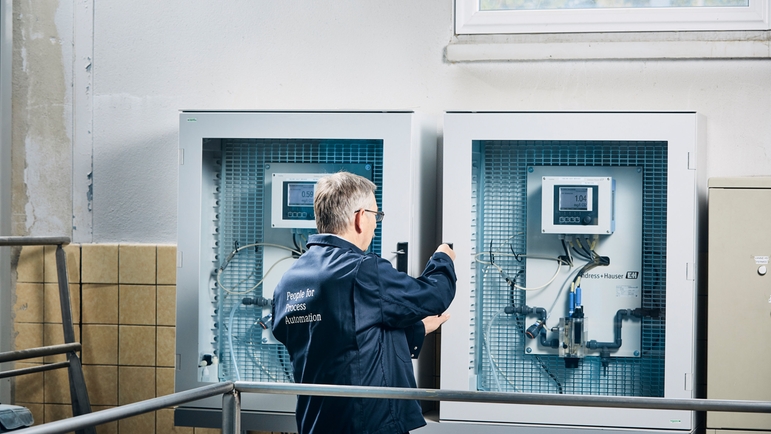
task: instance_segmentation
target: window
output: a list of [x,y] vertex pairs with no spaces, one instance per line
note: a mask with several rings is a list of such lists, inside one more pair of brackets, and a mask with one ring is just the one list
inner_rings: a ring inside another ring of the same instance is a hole
[[771,0],[455,0],[455,22],[456,34],[568,33],[587,32],[697,31],[742,30],[766,30],[771,28]]

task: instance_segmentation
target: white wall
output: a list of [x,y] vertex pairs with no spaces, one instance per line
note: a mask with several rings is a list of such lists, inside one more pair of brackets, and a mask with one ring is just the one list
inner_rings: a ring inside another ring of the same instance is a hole
[[[51,60],[48,67],[61,69],[64,77],[75,70],[72,128],[76,133],[73,143],[72,207],[55,206],[48,212],[25,216],[34,221],[61,219],[72,213],[77,221],[88,222],[72,231],[75,242],[176,242],[177,113],[179,109],[406,109],[439,114],[446,110],[547,110],[696,111],[706,116],[708,149],[707,176],[771,175],[771,60],[704,60],[505,62],[447,63],[442,53],[452,37],[452,1],[317,0],[312,2],[169,0],[102,1],[60,0],[59,10],[74,9],[74,31],[57,21],[63,53],[74,57],[73,62]],[[87,204],[89,160],[93,155],[93,201]],[[54,187],[35,195],[37,202],[53,202]],[[49,235],[35,229],[46,225],[27,224],[32,235]],[[67,39],[75,40],[74,55],[65,47]],[[31,129],[44,120],[26,118]],[[33,161],[32,170],[46,168],[42,161]],[[90,68],[83,66],[88,63],[83,52],[93,56]],[[60,92],[63,104],[67,105],[67,94]],[[69,194],[69,187],[61,186],[61,193]],[[14,143],[24,143],[17,133]]]

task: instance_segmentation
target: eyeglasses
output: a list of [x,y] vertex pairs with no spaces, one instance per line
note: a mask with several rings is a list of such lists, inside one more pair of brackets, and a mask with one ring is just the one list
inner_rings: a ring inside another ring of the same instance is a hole
[[368,212],[375,214],[376,223],[377,222],[382,222],[383,218],[384,220],[385,213],[381,211],[375,211],[364,209],[363,210],[363,211]]

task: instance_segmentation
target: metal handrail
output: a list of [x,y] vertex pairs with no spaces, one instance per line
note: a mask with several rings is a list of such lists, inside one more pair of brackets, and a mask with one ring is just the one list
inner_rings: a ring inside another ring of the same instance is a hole
[[51,345],[50,346],[33,348],[4,352],[0,353],[0,363],[29,359],[38,357],[62,354],[65,354],[72,351],[81,351],[81,344],[77,342],[72,343]]
[[525,404],[536,405],[563,405],[587,407],[604,407],[673,410],[748,412],[771,413],[771,402],[762,401],[736,400],[634,397],[621,396],[544,394],[528,393],[509,393],[499,392],[401,388],[283,383],[267,383],[235,381],[235,390],[239,392],[346,397],[423,400],[423,401],[453,401],[487,403]]
[[60,362],[56,363],[53,363],[41,365],[36,365],[31,367],[16,369],[5,371],[0,372],[0,379],[13,377],[52,370],[63,368],[69,368],[71,362]]
[[61,245],[70,244],[71,240],[69,237],[38,236],[37,236],[0,236],[0,246],[28,246],[51,245]]
[[213,396],[228,394],[234,390],[234,385],[231,381],[209,385],[160,397],[95,412],[27,428],[12,432],[16,434],[61,434],[130,417]]
[[223,395],[222,434],[240,434],[240,393],[264,393],[275,394],[418,400],[541,405],[565,405],[587,407],[604,407],[671,410],[771,413],[771,402],[743,400],[687,399],[581,395],[566,395],[425,389],[281,383],[267,383],[236,381],[218,383],[75,417],[15,431],[14,434],[60,434],[133,416],[217,395]]

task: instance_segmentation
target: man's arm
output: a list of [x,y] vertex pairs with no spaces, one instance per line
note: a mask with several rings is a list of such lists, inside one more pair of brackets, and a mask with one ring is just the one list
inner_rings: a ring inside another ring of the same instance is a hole
[[418,357],[421,350],[426,335],[424,323],[422,321],[418,321],[417,323],[404,329],[410,354],[413,359]]
[[354,294],[354,302],[359,312],[366,313],[357,325],[367,328],[367,324],[379,323],[391,328],[405,329],[414,325],[426,317],[438,315],[447,310],[455,294],[456,278],[453,261],[449,255],[441,251],[433,254],[422,274],[417,279],[395,269],[390,262],[375,255],[367,255],[363,256],[356,273]]
[[422,348],[425,336],[437,330],[439,326],[448,320],[450,316],[449,314],[444,314],[440,315],[432,316],[427,317],[411,326],[406,328],[405,331],[410,352],[412,358],[417,358]]

